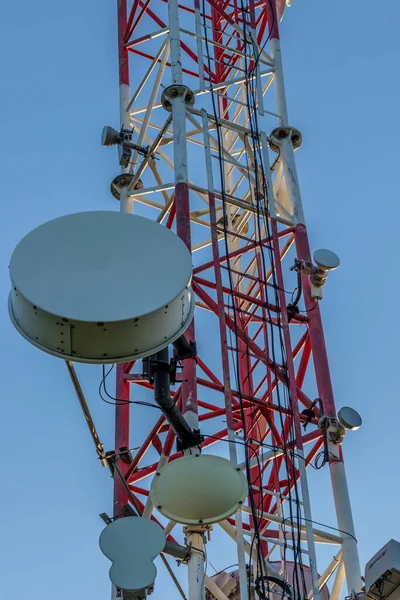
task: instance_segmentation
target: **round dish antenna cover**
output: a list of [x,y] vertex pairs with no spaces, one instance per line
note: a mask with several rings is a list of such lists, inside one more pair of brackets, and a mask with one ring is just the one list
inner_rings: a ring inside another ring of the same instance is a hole
[[99,541],[100,549],[113,563],[109,573],[111,581],[117,588],[128,591],[133,591],[150,587],[155,580],[157,571],[153,561],[165,547],[165,538],[164,533],[160,526],[150,519],[138,517],[126,517],[117,519],[111,523],[102,531]]
[[172,461],[160,469],[155,476],[152,483],[150,493],[152,501],[161,514],[171,520],[184,524],[209,524],[219,522],[235,513],[245,501],[248,489],[246,477],[242,472],[229,461],[221,457],[209,455],[191,455]]
[[358,412],[350,407],[342,407],[338,412],[338,420],[346,429],[351,430],[357,430],[362,424],[362,419]]
[[24,237],[15,249],[10,262],[10,273],[12,284],[9,302],[10,317],[17,330],[32,343],[45,351],[65,359],[91,363],[121,362],[149,355],[165,347],[180,336],[190,324],[194,309],[194,299],[191,289],[192,266],[190,253],[180,238],[168,229],[154,221],[136,215],[107,211],[94,211],[69,215],[44,223]]
[[318,267],[323,270],[333,270],[337,269],[340,265],[340,260],[338,256],[333,252],[329,250],[325,249],[319,249],[314,252],[314,260]]

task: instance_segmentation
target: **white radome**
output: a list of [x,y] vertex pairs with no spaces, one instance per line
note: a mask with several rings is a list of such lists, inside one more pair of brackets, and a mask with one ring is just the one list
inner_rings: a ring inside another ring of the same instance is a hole
[[167,464],[158,471],[153,480],[150,491],[152,502],[159,512],[166,517],[179,523],[191,525],[198,524],[209,524],[219,522],[235,513],[245,501],[248,491],[248,487],[246,478],[242,471],[227,459],[212,455],[197,454],[183,457],[175,460]]
[[337,269],[340,265],[340,260],[336,253],[330,250],[326,249],[319,249],[314,252],[314,260],[318,267],[322,270],[328,271]]
[[44,351],[62,358],[80,362],[96,363],[121,362],[149,355],[165,347],[180,336],[190,324],[194,310],[194,300],[191,288],[192,267],[190,254],[186,246],[176,234],[156,222],[137,215],[108,211],[94,211],[67,215],[45,223],[27,234],[15,248],[10,263],[11,290],[9,300],[10,317],[17,330],[29,341]]
[[362,424],[362,419],[358,412],[353,409],[354,408],[344,406],[338,412],[338,417],[339,421],[346,429],[354,431],[358,429]]

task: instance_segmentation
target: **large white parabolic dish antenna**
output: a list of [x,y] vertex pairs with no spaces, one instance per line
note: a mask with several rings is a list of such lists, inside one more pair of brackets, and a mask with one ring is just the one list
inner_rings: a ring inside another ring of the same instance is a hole
[[157,222],[136,215],[107,211],[92,211],[64,216],[43,224],[25,236],[14,250],[10,264],[12,287],[9,300],[9,310],[13,324],[26,339],[44,351],[65,359],[91,363],[123,362],[149,355],[165,347],[180,336],[190,324],[194,309],[194,300],[190,285],[192,273],[191,256],[186,246],[178,236]]

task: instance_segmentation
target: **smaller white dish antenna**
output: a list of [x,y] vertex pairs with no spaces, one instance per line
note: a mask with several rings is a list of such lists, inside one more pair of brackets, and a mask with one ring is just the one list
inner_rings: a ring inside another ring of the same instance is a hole
[[338,413],[338,419],[342,426],[346,429],[354,431],[358,429],[362,424],[362,419],[358,412],[350,407],[342,407]]
[[102,531],[99,541],[100,549],[113,563],[109,572],[110,578],[115,587],[127,591],[134,591],[148,588],[154,583],[157,571],[153,561],[165,547],[165,538],[164,533],[160,526],[150,519],[139,517],[125,517],[117,519],[111,523]]
[[246,477],[240,469],[224,458],[211,455],[190,455],[175,460],[162,467],[156,474],[151,485],[150,494],[154,505],[162,515],[179,523],[190,525],[197,524],[209,524],[221,521],[235,513],[245,501],[248,490]]
[[314,260],[316,264],[320,269],[324,271],[328,271],[337,269],[340,265],[340,260],[338,256],[333,252],[327,249],[319,249],[314,252]]

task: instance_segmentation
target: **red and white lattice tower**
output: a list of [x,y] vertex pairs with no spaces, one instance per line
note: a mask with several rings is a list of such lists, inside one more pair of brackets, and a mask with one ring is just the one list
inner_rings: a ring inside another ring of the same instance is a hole
[[[133,130],[132,143],[150,151],[133,151],[130,162],[121,172],[131,175],[121,187],[121,210],[148,215],[177,233],[193,254],[193,291],[197,300],[194,321],[186,333],[187,340],[197,342],[197,356],[184,359],[173,397],[189,424],[203,435],[202,452],[227,456],[247,473],[252,497],[235,516],[215,525],[207,543],[202,529],[186,530],[186,541],[197,549],[188,562],[188,587],[184,592],[190,600],[202,599],[205,586],[216,599],[227,599],[212,573],[205,574],[205,550],[218,549],[229,557],[236,553],[238,592],[243,600],[260,591],[260,568],[263,584],[279,593],[279,578],[284,578],[300,597],[317,598],[329,578],[334,574],[331,598],[337,600],[345,577],[349,595],[361,592],[362,581],[342,453],[330,375],[319,306],[313,286],[312,263],[293,151],[301,145],[301,136],[288,118],[278,26],[284,9],[284,0],[132,0],[117,0],[120,95],[120,125],[124,131]],[[148,491],[158,467],[183,455],[174,448],[175,436],[164,416],[154,412],[142,423],[133,420],[135,434],[130,436],[133,408],[128,403],[116,406],[115,452],[141,444],[130,461],[122,454],[115,459],[126,484],[114,475],[114,516],[118,518],[133,496],[145,515],[166,526],[171,539],[183,544],[182,527],[166,520],[152,504]],[[328,530],[314,526],[306,469],[322,451],[330,473],[337,519]],[[152,384],[143,377],[140,362],[117,365],[116,398],[124,400],[140,400]],[[318,563],[320,543],[336,545],[329,565]],[[287,292],[298,287],[295,301]],[[314,404],[316,388],[321,401]]]

